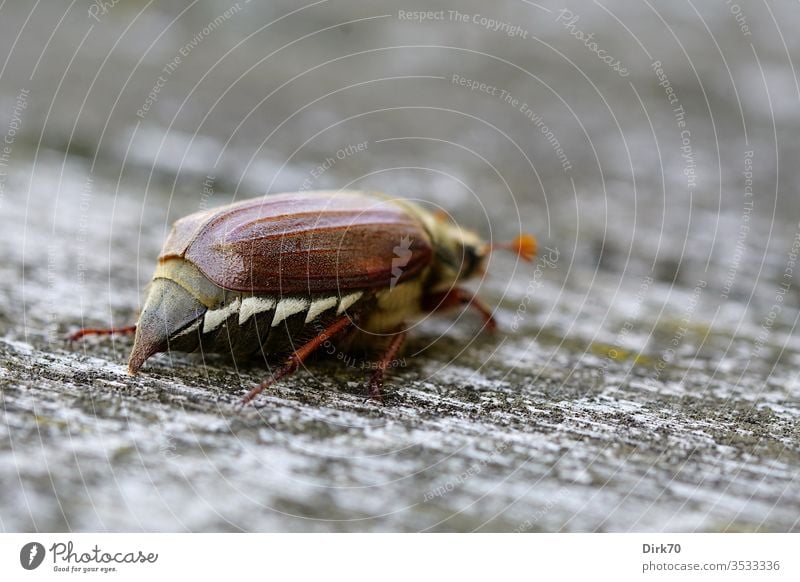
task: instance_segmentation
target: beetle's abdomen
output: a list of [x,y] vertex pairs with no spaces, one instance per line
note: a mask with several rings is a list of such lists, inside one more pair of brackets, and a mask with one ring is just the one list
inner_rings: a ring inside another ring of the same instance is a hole
[[228,293],[224,304],[216,309],[207,311],[202,318],[181,333],[178,345],[182,351],[200,350],[204,352],[227,354],[238,360],[261,356],[266,359],[271,359],[290,353],[321,332],[333,321],[345,313],[359,312],[371,299],[370,295],[360,290],[340,296],[331,295],[275,297],[233,294]]
[[264,294],[247,294],[227,291],[213,284],[189,262],[179,258],[159,263],[137,326],[137,333],[129,363],[129,371],[134,374],[148,358],[156,353],[169,351],[218,353],[231,356],[238,361],[257,356],[267,359],[277,358],[293,351],[320,333],[331,323],[343,314],[355,316],[375,303],[374,292],[358,290],[340,293],[298,294],[279,296]]

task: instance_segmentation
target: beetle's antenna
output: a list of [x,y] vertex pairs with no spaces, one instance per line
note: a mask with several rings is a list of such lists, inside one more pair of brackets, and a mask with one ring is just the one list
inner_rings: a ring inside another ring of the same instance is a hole
[[536,238],[528,234],[523,234],[509,242],[493,243],[489,249],[494,250],[498,249],[511,251],[524,260],[532,262],[537,255],[538,245]]

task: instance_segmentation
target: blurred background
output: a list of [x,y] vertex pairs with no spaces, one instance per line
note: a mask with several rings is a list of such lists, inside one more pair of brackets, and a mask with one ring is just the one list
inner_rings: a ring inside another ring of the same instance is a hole
[[[795,2],[720,1],[430,2],[324,0],[305,3],[198,0],[30,2],[10,0],[0,4],[0,142],[0,384],[4,412],[0,430],[1,530],[315,530],[690,531],[797,530],[800,511],[800,406],[797,255],[800,250],[798,29],[800,10]],[[66,346],[63,334],[82,326],[132,323],[171,221],[200,209],[270,193],[324,188],[374,189],[444,207],[462,223],[498,241],[532,231],[544,252],[534,266],[495,256],[487,277],[473,286],[495,309],[503,330],[495,337],[476,336],[477,320],[468,314],[425,320],[408,351],[408,364],[393,375],[394,396],[382,409],[363,402],[360,371],[321,361],[265,398],[266,408],[236,413],[233,405],[266,371],[181,355],[162,357],[133,380],[123,372],[130,343],[123,339]]]

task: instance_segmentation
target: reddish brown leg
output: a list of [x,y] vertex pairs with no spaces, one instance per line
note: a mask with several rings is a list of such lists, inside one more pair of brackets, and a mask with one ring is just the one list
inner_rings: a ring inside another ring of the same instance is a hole
[[370,399],[382,401],[382,396],[381,392],[385,375],[386,368],[394,361],[406,337],[406,331],[398,331],[392,338],[384,354],[377,364],[377,368],[371,377],[368,386]]
[[114,328],[83,328],[69,335],[67,339],[71,343],[79,340],[85,336],[92,335],[128,335],[136,333],[136,325],[131,326]]
[[348,315],[344,315],[329,326],[314,338],[296,350],[276,372],[271,377],[249,392],[242,402],[242,406],[246,405],[259,395],[260,393],[274,383],[298,370],[302,363],[323,344],[335,335],[352,325],[352,320]]
[[460,288],[453,288],[447,291],[430,294],[423,299],[423,310],[431,312],[449,309],[460,306],[467,305],[478,311],[484,320],[488,331],[495,331],[498,326],[493,316],[491,311],[479,298]]

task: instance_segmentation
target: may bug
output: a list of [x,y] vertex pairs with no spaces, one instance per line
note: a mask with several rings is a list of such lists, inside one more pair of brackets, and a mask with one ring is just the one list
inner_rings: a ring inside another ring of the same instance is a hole
[[323,191],[272,195],[193,214],[176,222],[163,248],[137,325],[111,330],[85,329],[73,334],[72,340],[89,334],[136,333],[128,371],[134,375],[152,355],[170,350],[230,353],[236,358],[258,356],[286,358],[269,379],[252,389],[243,402],[248,403],[272,383],[296,371],[308,356],[333,340],[341,350],[381,346],[382,352],[369,383],[369,396],[379,400],[385,371],[402,347],[408,318],[468,303],[482,314],[489,328],[495,326],[489,309],[458,285],[482,270],[486,257],[493,248],[506,248],[531,261],[537,250],[533,236],[521,236],[511,243],[490,245],[454,223],[411,202],[376,193],[352,191]]

